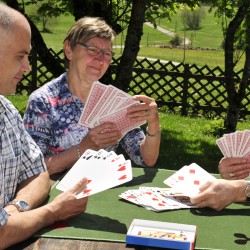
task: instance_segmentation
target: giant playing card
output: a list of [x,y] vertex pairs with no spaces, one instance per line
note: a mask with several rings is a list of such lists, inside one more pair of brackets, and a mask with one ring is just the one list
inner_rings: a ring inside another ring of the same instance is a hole
[[132,171],[131,164],[130,160],[125,160],[124,155],[118,155],[114,152],[108,152],[102,149],[98,151],[90,150],[86,150],[85,152],[74,165],[59,183],[56,188],[62,191],[65,191],[72,187],[85,176],[88,180],[88,183],[85,189],[78,194],[78,198],[89,196],[94,194],[108,189],[125,183],[132,180]]

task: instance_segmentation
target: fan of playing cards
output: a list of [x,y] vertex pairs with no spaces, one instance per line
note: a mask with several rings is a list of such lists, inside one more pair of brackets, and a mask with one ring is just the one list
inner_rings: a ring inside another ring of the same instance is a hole
[[144,208],[158,212],[160,211],[177,209],[188,208],[192,208],[197,207],[190,202],[190,197],[198,193],[199,191],[199,187],[209,180],[213,180],[216,178],[210,174],[202,168],[194,163],[183,167],[178,171],[163,182],[172,188],[145,187],[141,187],[135,190],[128,190],[118,196],[130,202],[144,207]]
[[134,101],[130,95],[111,85],[105,85],[98,82],[94,82],[90,91],[80,118],[79,123],[89,128],[93,128],[100,124],[107,122],[113,122],[117,124],[117,129],[121,131],[123,135],[136,127],[143,125],[146,121],[140,122],[131,122],[126,116],[128,106],[137,105],[141,102],[137,101]]
[[223,155],[226,157],[243,157],[250,160],[250,130],[245,130],[243,131],[237,131],[233,133],[228,134],[224,134],[221,138],[217,139],[216,142]]
[[88,149],[85,152],[57,185],[56,188],[62,191],[65,191],[72,187],[79,181],[84,177],[86,177],[88,181],[86,188],[81,192],[77,196],[77,198],[85,197],[111,188],[122,184],[132,180],[132,173],[131,162],[130,160],[126,160],[122,154],[118,155],[114,151],[108,152],[102,149],[98,151]]

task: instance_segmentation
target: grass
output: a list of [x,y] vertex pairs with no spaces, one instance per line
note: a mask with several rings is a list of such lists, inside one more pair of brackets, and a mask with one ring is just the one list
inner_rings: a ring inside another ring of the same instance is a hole
[[[209,172],[214,173],[218,173],[218,163],[222,156],[216,144],[216,138],[210,134],[208,134],[209,128],[213,126],[214,121],[203,118],[182,117],[182,116],[168,113],[162,109],[160,113],[162,132],[160,151],[160,155],[156,166],[157,168],[178,170],[183,166],[195,162]],[[23,115],[27,102],[27,97],[25,96],[16,95],[7,97]],[[243,130],[250,127],[250,122],[238,122],[238,129]]]
[[[196,31],[196,38],[192,45],[207,48],[212,48],[217,50],[186,50],[175,48],[172,49],[168,48],[159,48],[158,45],[169,45],[170,37],[157,30],[145,25],[143,28],[143,35],[140,43],[141,47],[138,56],[147,57],[176,62],[184,62],[190,64],[194,63],[200,66],[207,65],[211,68],[219,66],[224,70],[224,51],[219,48],[222,41],[222,35],[220,23],[217,23],[212,13],[209,14],[206,7],[206,16],[202,23],[201,29]],[[60,51],[63,46],[63,41],[68,30],[74,23],[74,16],[61,16],[49,22],[48,29],[52,32],[48,33],[41,33],[48,47],[56,51]],[[183,33],[183,26],[178,12],[177,14],[172,17],[172,21],[162,20],[158,22],[160,27],[176,32]],[[119,46],[125,42],[126,34],[126,30],[123,33],[118,35],[115,40],[114,45]],[[122,48],[117,48],[113,50],[116,52],[116,56],[121,56],[122,52]],[[243,68],[243,57],[239,64],[237,65],[236,70],[239,70]],[[187,31],[187,37],[191,37],[193,31]],[[41,26],[39,23],[38,26],[41,31]]]
[[221,21],[214,17],[214,13],[213,11],[209,13],[209,7],[203,7],[205,14],[201,20],[201,25],[200,29],[194,31],[192,30],[188,30],[184,33],[184,25],[181,19],[181,11],[179,11],[174,15],[172,16],[171,21],[166,20],[159,20],[158,23],[161,27],[179,34],[181,37],[185,36],[191,40],[193,46],[197,47],[210,48],[220,49],[223,39],[222,28],[220,22]]

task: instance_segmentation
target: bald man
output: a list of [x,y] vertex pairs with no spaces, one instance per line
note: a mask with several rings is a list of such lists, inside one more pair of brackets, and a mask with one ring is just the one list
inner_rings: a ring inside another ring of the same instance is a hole
[[47,197],[50,190],[50,183],[43,156],[39,148],[25,130],[22,120],[18,112],[15,108],[3,95],[7,95],[15,93],[17,84],[21,79],[24,73],[30,71],[28,56],[31,49],[31,30],[28,22],[22,14],[0,2],[0,39],[1,43],[0,50],[0,250],[24,240],[29,237],[37,231],[57,221],[66,219],[79,214],[86,210],[87,198],[77,199],[76,196],[85,186],[87,181],[84,177],[75,187],[68,191],[57,196],[54,201],[46,205],[39,207]]

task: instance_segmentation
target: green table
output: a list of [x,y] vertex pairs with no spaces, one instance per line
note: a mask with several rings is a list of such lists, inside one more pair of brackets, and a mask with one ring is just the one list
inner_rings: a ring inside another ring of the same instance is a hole
[[[140,219],[179,223],[197,225],[197,234],[196,249],[230,249],[234,250],[241,249],[250,249],[250,243],[248,240],[245,245],[237,244],[235,233],[240,233],[250,237],[249,222],[250,208],[248,203],[240,204],[233,204],[222,211],[218,212],[208,208],[202,209],[187,209],[167,211],[157,213],[135,205],[122,200],[117,195],[129,189],[136,189],[140,186],[167,187],[163,182],[166,178],[174,173],[174,171],[151,168],[133,168],[133,180],[123,186],[111,189],[94,195],[89,197],[88,206],[85,213],[71,220],[43,230],[36,234],[36,237],[49,237],[107,241],[118,242],[125,242],[126,234],[129,227],[133,219]],[[60,191],[53,188],[50,194],[51,201]]]

